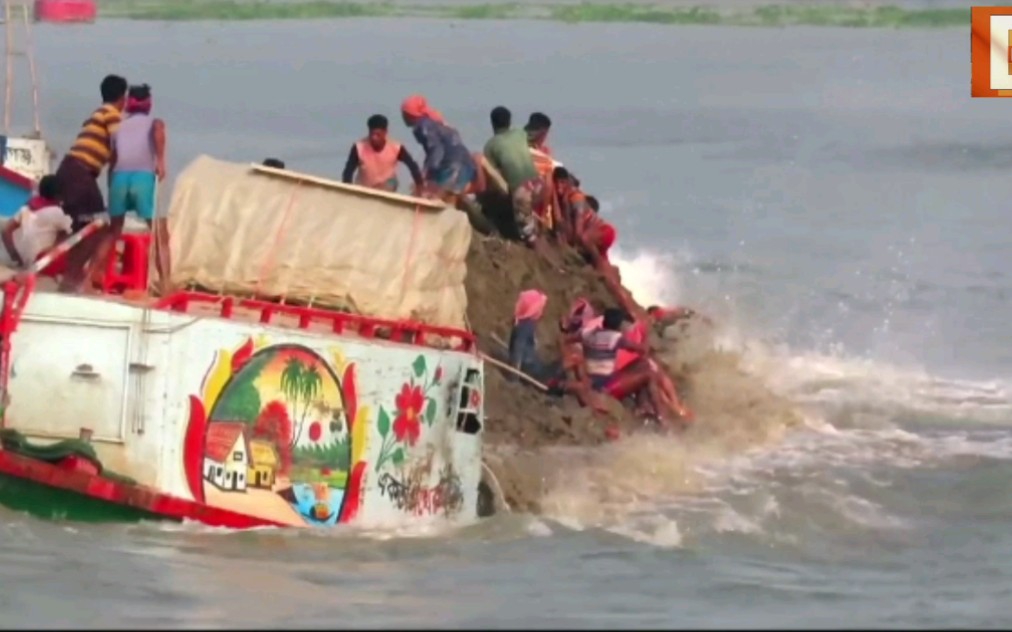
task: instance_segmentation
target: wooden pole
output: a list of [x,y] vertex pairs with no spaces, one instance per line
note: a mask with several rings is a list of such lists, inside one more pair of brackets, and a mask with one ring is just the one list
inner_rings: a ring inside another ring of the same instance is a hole
[[518,369],[496,359],[482,352],[480,355],[484,360],[505,371],[521,378],[544,392],[549,390],[546,385],[524,373]]

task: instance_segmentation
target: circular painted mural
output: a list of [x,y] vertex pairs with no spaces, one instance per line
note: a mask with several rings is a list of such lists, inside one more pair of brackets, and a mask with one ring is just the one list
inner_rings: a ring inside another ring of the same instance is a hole
[[351,445],[340,380],[325,360],[311,349],[298,345],[284,344],[264,348],[253,354],[228,380],[210,412],[205,435],[202,468],[204,494],[210,504],[291,524],[300,520],[311,524],[334,525],[340,515],[350,468]]

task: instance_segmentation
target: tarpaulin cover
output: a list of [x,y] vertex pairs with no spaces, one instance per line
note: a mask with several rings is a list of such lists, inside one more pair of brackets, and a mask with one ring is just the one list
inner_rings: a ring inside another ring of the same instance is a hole
[[175,287],[196,286],[229,294],[281,297],[388,319],[410,319],[429,324],[464,328],[467,303],[464,283],[471,230],[466,214],[429,201],[378,192],[288,171],[276,171],[201,156],[188,165],[176,180],[168,214],[172,278]]

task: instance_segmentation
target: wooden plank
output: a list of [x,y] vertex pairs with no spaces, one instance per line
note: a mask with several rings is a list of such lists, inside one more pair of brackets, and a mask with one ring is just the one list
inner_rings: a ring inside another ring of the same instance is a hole
[[440,211],[448,207],[441,201],[411,196],[345,183],[286,169],[279,169],[258,164],[252,162],[251,167],[254,171],[264,174],[311,183],[323,187],[369,197],[379,198],[415,208],[420,207],[427,210]]

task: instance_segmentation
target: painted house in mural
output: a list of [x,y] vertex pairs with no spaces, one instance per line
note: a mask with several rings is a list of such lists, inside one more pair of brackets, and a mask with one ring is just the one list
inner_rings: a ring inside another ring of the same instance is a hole
[[246,424],[239,422],[222,422],[213,422],[208,426],[203,464],[204,478],[218,489],[229,491],[245,491],[247,486],[246,476],[249,469],[249,448],[246,436]]
[[249,442],[250,452],[250,463],[247,478],[249,487],[271,490],[275,483],[279,459],[277,448],[272,442],[258,439],[254,439]]
[[[24,488],[3,481],[67,490],[74,502],[55,501],[34,509],[39,516],[89,519],[126,512],[138,519],[186,519],[235,528],[263,526],[327,527],[344,524],[384,527],[431,519],[471,519],[477,516],[484,421],[482,359],[465,322],[467,299],[464,284],[471,229],[467,216],[438,202],[346,185],[287,170],[228,163],[201,156],[177,176],[168,215],[173,293],[156,297],[133,295],[78,296],[38,290],[33,274],[5,282],[0,306],[0,401],[10,401],[0,412],[0,504],[20,509],[55,495],[10,496]],[[63,440],[58,449],[36,446]]]

